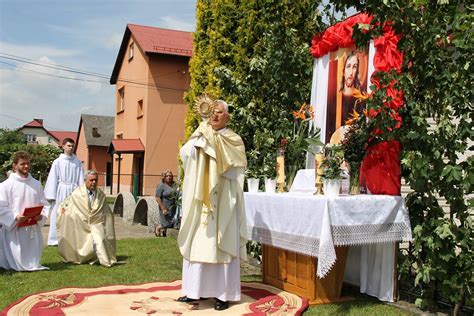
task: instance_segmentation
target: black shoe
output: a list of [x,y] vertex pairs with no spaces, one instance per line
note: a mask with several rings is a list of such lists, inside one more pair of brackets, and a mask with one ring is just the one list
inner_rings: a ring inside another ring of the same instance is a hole
[[181,297],[180,297],[176,300],[179,302],[188,303],[192,302],[197,301],[197,299],[193,299],[186,297],[188,296],[183,296]]
[[214,305],[214,309],[219,311],[227,309],[229,307],[229,303],[226,301],[222,301],[218,299],[217,298]]
[[162,236],[162,232],[163,228],[159,225],[158,224],[155,228],[155,229],[154,233],[156,237],[160,237]]
[[165,227],[162,231],[162,235],[160,236],[165,237],[167,236],[167,230]]

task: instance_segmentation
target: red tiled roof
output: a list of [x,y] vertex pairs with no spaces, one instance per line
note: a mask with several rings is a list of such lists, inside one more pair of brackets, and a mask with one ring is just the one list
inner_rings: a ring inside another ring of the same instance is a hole
[[161,54],[179,56],[185,58],[189,58],[192,56],[193,44],[193,33],[189,32],[152,27],[133,24],[127,24],[119,51],[115,63],[110,80],[110,84],[116,84],[121,66],[125,56],[130,38],[132,35],[138,47],[146,54]]
[[192,55],[192,33],[188,32],[161,28],[137,25],[133,24],[128,24],[127,26],[131,32],[135,40],[145,53],[158,53],[172,55],[186,56],[191,57]]
[[61,146],[62,146],[62,141],[66,138],[70,138],[77,142],[77,132],[67,131],[48,131],[50,134],[58,140],[58,145]]
[[34,119],[34,120],[24,125],[23,127],[43,127],[43,120],[41,119]]
[[145,148],[142,143],[140,139],[113,139],[109,148],[109,153],[112,146],[114,152],[126,153],[129,152],[141,152],[145,151]]

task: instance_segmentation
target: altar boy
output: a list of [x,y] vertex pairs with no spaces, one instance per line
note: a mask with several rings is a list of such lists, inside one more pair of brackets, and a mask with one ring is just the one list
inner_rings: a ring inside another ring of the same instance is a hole
[[[25,271],[33,271],[47,269],[49,268],[40,265],[40,260],[43,248],[41,228],[45,221],[49,206],[45,198],[41,184],[29,174],[30,166],[30,158],[27,152],[19,151],[13,155],[13,170],[8,179],[0,184],[0,267],[8,270]],[[25,208],[44,205],[41,215],[30,219],[22,214]]]

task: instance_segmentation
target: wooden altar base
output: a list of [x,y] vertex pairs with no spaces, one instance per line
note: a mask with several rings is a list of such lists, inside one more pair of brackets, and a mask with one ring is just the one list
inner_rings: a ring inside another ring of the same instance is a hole
[[323,280],[316,276],[317,266],[317,258],[293,252],[272,247],[272,246],[263,245],[263,269],[262,273],[263,279],[263,283],[269,284],[294,294],[307,298],[310,305],[314,305],[352,300],[352,297],[340,297],[342,286],[348,250],[348,246],[342,247],[336,247],[336,255],[337,259],[333,267]]

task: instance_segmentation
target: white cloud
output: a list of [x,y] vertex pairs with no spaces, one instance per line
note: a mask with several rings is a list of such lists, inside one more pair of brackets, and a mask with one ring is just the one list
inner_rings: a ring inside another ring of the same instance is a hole
[[188,22],[188,20],[181,20],[176,18],[172,16],[165,16],[160,18],[160,26],[164,28],[179,30],[193,32],[195,31],[195,24]]
[[77,56],[83,54],[82,50],[58,48],[53,46],[33,45],[23,45],[15,44],[3,41],[0,41],[0,52],[19,56],[23,56],[27,55],[29,58],[36,59],[46,56],[53,57],[64,57]]
[[[16,128],[22,126],[25,122],[30,121],[34,118],[42,118],[46,127],[52,130],[64,130],[77,131],[80,114],[86,112],[90,114],[113,115],[114,103],[114,86],[104,84],[71,80],[47,76],[32,72],[35,71],[54,76],[60,76],[74,78],[81,78],[80,75],[61,70],[41,67],[36,65],[21,65],[22,69],[10,70],[0,69],[0,113],[17,119],[11,119],[1,116],[2,127]],[[47,57],[42,57],[35,61],[55,65],[54,60]]]
[[[156,26],[187,31],[195,31],[195,0],[142,0],[134,2],[119,0],[119,6],[116,1],[84,1],[80,2],[45,1],[51,5],[41,4],[34,0],[11,1],[8,6],[2,6],[4,12],[0,30],[0,52],[24,57],[39,62],[72,67],[77,69],[110,75],[113,67],[124,32],[127,23]],[[0,57],[0,61],[18,65],[22,70],[0,63],[0,116],[0,127],[16,128],[35,118],[43,118],[46,126],[53,130],[77,130],[81,113],[104,115],[114,115],[115,103],[115,86],[110,85],[106,79],[105,84],[56,78],[35,73],[31,71],[43,72],[49,75],[96,80],[100,79],[56,69],[47,68],[6,59]],[[14,14],[23,10],[26,5],[31,9],[24,14]]]

